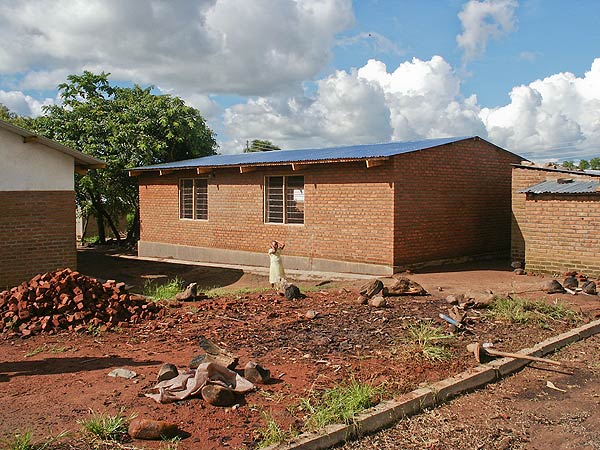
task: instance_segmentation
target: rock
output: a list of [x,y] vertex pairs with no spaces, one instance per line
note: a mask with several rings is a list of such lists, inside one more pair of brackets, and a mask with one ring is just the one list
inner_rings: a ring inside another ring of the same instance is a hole
[[176,294],[175,298],[180,301],[194,301],[197,295],[197,283],[190,283],[183,292]]
[[357,304],[362,305],[367,304],[369,299],[368,297],[363,295],[359,295],[356,301]]
[[201,363],[215,362],[232,370],[236,367],[240,357],[235,356],[231,353],[223,349],[201,335],[199,338],[199,345],[207,354],[196,355],[190,360],[189,367],[192,369],[196,369]]
[[226,407],[231,406],[235,404],[235,397],[234,393],[230,390],[222,386],[214,384],[208,384],[202,388],[201,393],[203,399],[212,405]]
[[305,297],[297,286],[293,284],[289,284],[285,289],[284,294],[287,300],[301,299]]
[[526,275],[526,273],[524,269],[520,268],[517,268],[513,271],[515,275]]
[[597,293],[597,286],[595,282],[593,281],[588,281],[583,283],[581,287],[582,291],[583,292],[587,294],[594,295]]
[[359,293],[363,296],[367,298],[367,300],[377,294],[383,289],[384,285],[381,280],[376,279],[362,285],[359,289]]
[[565,291],[561,283],[554,279],[550,279],[552,280],[547,280],[543,282],[540,288],[543,291],[549,294],[560,293],[564,293]]
[[446,298],[446,302],[453,305],[461,303],[464,301],[464,296],[463,294],[459,294],[457,295],[448,295]]
[[169,380],[179,375],[178,370],[176,366],[172,364],[168,363],[164,363],[160,368],[158,374],[157,381],[161,382],[159,381]]
[[368,300],[368,304],[373,307],[379,308],[384,307],[387,305],[386,299],[382,296],[376,296]]
[[168,439],[176,437],[179,432],[177,425],[175,424],[163,421],[158,421],[146,419],[133,419],[129,425],[128,432],[131,437],[136,439],[157,440],[165,438]]
[[268,383],[271,378],[269,370],[264,368],[257,363],[252,361],[249,361],[244,368],[244,378],[253,383],[263,384]]
[[305,313],[305,317],[308,319],[312,319],[316,318],[319,314],[319,312],[314,310],[309,310]]
[[522,269],[523,267],[523,263],[520,261],[514,261],[511,263],[511,267],[514,269]]
[[495,299],[495,295],[491,293],[475,293],[470,295],[473,302],[472,307],[475,308],[484,308],[489,307],[494,300]]
[[579,283],[576,277],[574,276],[570,276],[564,279],[563,285],[564,287],[572,290],[576,289],[579,285]]
[[133,371],[123,368],[117,368],[108,373],[108,376],[113,377],[119,377],[129,379],[135,378],[137,375],[137,373]]
[[420,285],[416,282],[405,277],[399,277],[396,281],[392,286],[387,288],[386,295],[390,296],[413,295],[427,295],[427,291]]

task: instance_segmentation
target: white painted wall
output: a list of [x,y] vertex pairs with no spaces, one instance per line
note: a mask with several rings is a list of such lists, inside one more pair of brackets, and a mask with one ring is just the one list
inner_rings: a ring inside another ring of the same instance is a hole
[[37,143],[24,143],[21,136],[4,129],[0,128],[0,191],[41,191],[74,190],[74,158],[61,152]]

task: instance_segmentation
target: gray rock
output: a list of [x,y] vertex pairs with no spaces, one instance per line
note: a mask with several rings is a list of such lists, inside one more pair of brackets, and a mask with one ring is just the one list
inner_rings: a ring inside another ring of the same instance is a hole
[[383,289],[384,285],[381,280],[376,279],[362,285],[359,290],[360,294],[368,299],[376,295]]
[[168,363],[164,363],[160,368],[158,374],[157,381],[161,382],[159,381],[169,380],[179,375],[178,370],[176,366],[172,364]]
[[356,301],[357,304],[362,305],[367,304],[369,298],[363,295],[359,295]]
[[305,313],[305,317],[308,319],[312,319],[316,318],[319,314],[319,312],[314,310],[309,310]]
[[264,384],[268,382],[271,379],[269,370],[264,368],[257,363],[250,360],[246,365],[244,369],[244,378],[253,383]]
[[581,288],[583,292],[587,294],[594,295],[597,293],[597,286],[595,282],[593,281],[587,281],[582,284]]
[[523,268],[523,265],[521,261],[514,261],[511,263],[511,267],[514,269],[519,269]]
[[122,368],[117,368],[108,373],[108,376],[113,377],[119,377],[129,379],[135,378],[137,375],[137,373],[128,369]]
[[564,279],[563,286],[566,288],[574,290],[575,289],[579,286],[579,283],[576,277],[572,276],[570,276]]
[[213,384],[210,384],[203,387],[201,391],[201,394],[204,400],[210,404],[216,406],[220,406],[224,407],[231,406],[235,404],[235,394],[230,390],[222,386]]
[[418,283],[405,277],[399,277],[394,284],[386,289],[385,294],[387,296],[417,295],[427,295],[427,291]]
[[387,305],[386,299],[382,296],[376,296],[370,299],[369,298],[368,304],[373,307],[379,308],[384,307]]
[[195,299],[197,295],[197,283],[190,283],[183,292],[178,293],[175,298],[180,301],[186,301],[195,300]]
[[520,268],[517,268],[513,270],[514,274],[519,275],[526,275],[526,273],[524,269]]
[[455,295],[448,295],[446,298],[447,303],[454,305],[457,304],[462,303],[464,300],[464,295],[462,294],[459,294]]
[[543,291],[549,294],[560,293],[564,293],[565,291],[561,283],[554,279],[550,279],[552,280],[547,280],[543,282],[540,288]]

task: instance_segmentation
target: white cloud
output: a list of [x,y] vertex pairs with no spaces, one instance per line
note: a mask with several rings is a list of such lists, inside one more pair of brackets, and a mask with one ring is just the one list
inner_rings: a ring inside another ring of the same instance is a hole
[[458,46],[463,50],[465,61],[469,61],[485,52],[489,39],[498,39],[510,32],[514,29],[516,21],[515,14],[515,10],[518,4],[517,0],[486,0],[482,1],[474,0],[469,0],[463,7],[462,11],[458,14],[463,30],[462,34],[458,35],[456,39]]
[[374,31],[362,32],[356,35],[341,38],[336,41],[336,45],[342,47],[348,47],[356,45],[362,45],[368,47],[373,53],[389,54],[399,56],[405,53],[398,44],[390,40],[390,39],[379,33]]
[[263,95],[296,87],[319,72],[329,61],[336,34],[351,25],[354,19],[351,0],[252,0],[182,0],[175,2],[160,0],[22,0],[0,0],[0,72],[23,75],[22,89],[52,87],[63,74],[79,72],[84,69],[111,72],[116,79],[129,80],[145,84],[156,84],[179,91],[191,91],[202,94],[213,93],[236,93],[242,95]]
[[55,103],[54,99],[50,98],[46,98],[42,100],[39,100],[27,95],[20,91],[8,91],[0,90],[0,103],[6,106],[11,111],[20,115],[29,116],[38,116],[42,114],[42,107],[46,105],[51,105]]
[[484,134],[485,130],[478,116],[479,110],[475,96],[465,99],[460,96],[460,81],[448,63],[442,57],[434,56],[430,61],[415,59],[403,63],[393,72],[388,72],[384,63],[371,59],[364,67],[350,72],[340,71],[317,82],[317,93],[311,98],[304,96],[289,98],[260,98],[228,108],[225,112],[224,121],[232,140],[231,149],[237,149],[247,139],[268,139],[285,148],[292,148],[378,142],[470,134]]
[[570,72],[559,73],[531,83],[513,88],[510,94],[511,102],[507,105],[496,108],[484,108],[481,112],[481,117],[493,142],[522,154],[538,158],[549,158],[553,157],[566,158],[592,157],[600,155],[600,57],[593,62],[590,70],[580,79]]

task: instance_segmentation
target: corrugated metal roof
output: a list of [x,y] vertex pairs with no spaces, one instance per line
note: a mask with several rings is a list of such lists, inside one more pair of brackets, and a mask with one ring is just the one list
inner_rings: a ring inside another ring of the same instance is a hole
[[394,142],[378,144],[369,144],[316,149],[283,150],[225,155],[217,155],[134,168],[129,170],[182,169],[200,167],[239,166],[317,161],[358,160],[370,158],[387,157],[440,146],[459,141],[476,138],[476,136],[468,136],[466,137],[454,137],[403,142]]
[[520,193],[543,194],[549,193],[552,194],[579,194],[600,193],[596,191],[600,186],[600,182],[590,181],[573,181],[569,182],[545,181],[529,187],[520,191]]

